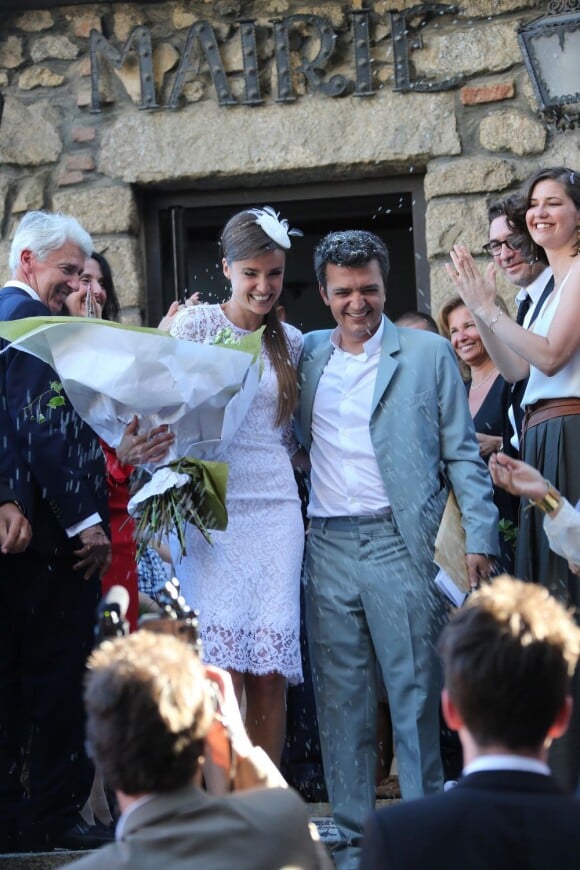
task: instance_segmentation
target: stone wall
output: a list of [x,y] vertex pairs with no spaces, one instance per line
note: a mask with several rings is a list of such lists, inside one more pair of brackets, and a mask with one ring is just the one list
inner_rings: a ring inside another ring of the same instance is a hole
[[[0,270],[7,276],[7,250],[15,224],[27,209],[43,207],[74,213],[107,251],[122,292],[123,320],[140,323],[145,293],[139,192],[153,186],[233,188],[238,184],[293,184],[311,180],[394,176],[411,171],[425,175],[427,249],[431,267],[431,297],[433,310],[450,288],[442,266],[451,245],[460,240],[477,253],[487,235],[486,202],[513,187],[539,165],[563,163],[580,169],[580,133],[548,131],[540,119],[516,38],[517,26],[542,12],[543,5],[519,0],[463,0],[459,13],[429,22],[420,32],[422,44],[411,52],[413,75],[440,81],[462,73],[463,85],[442,91],[401,93],[393,90],[393,51],[389,12],[416,4],[391,0],[363,3],[351,0],[350,8],[371,10],[370,30],[374,96],[331,98],[313,90],[296,68],[299,49],[317,52],[306,25],[294,29],[291,40],[295,102],[276,102],[277,83],[272,18],[301,12],[328,17],[338,37],[325,77],[341,73],[353,80],[353,28],[343,2],[185,0],[147,5],[129,3],[55,7],[50,10],[3,14],[0,30],[0,90],[6,99],[0,133]],[[186,73],[182,96],[175,111],[166,108],[191,25],[204,18],[213,26],[232,93],[241,102],[244,92],[243,62],[236,18],[255,18],[262,104],[219,106],[205,59]],[[145,24],[152,36],[153,73],[159,110],[140,111],[140,78],[135,55],[130,53],[120,70],[100,59],[100,114],[91,113],[89,34],[94,28],[120,50],[131,30]]]

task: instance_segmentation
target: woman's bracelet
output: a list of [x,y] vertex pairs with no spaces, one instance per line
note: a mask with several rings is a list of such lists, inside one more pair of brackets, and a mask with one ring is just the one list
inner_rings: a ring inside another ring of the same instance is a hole
[[551,484],[548,480],[545,480],[546,488],[546,493],[538,500],[530,499],[530,503],[541,510],[548,514],[550,514],[556,510],[560,505],[561,501],[561,495]]
[[503,314],[503,310],[498,306],[495,314],[489,318],[488,325],[488,331],[492,334],[494,334],[496,325],[498,321]]

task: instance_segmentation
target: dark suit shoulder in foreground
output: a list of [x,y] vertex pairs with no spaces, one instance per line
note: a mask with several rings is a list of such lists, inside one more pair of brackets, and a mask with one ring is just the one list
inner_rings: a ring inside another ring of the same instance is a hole
[[486,771],[469,775],[448,792],[378,811],[367,822],[360,870],[419,870],[424,867],[433,870],[560,870],[577,866],[580,854],[580,802],[562,791],[551,777],[519,771]]

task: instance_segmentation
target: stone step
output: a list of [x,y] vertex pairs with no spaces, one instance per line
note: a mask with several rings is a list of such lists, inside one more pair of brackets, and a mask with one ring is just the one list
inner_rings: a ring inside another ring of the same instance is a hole
[[[88,852],[68,851],[45,853],[20,853],[0,855],[0,870],[51,870],[62,867],[76,859],[83,857]],[[338,832],[334,823],[329,803],[310,803],[308,807],[311,820],[316,824],[322,841],[330,847],[338,841]],[[377,800],[377,808],[397,804],[399,800]]]

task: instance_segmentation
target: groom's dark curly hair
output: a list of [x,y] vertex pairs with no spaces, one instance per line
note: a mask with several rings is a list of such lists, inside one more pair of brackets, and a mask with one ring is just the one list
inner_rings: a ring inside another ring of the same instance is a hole
[[390,268],[388,251],[386,245],[377,235],[365,230],[345,230],[332,232],[325,236],[319,243],[314,252],[314,267],[319,284],[326,291],[327,286],[326,267],[328,263],[342,267],[358,267],[367,265],[371,260],[377,260],[385,289]]

